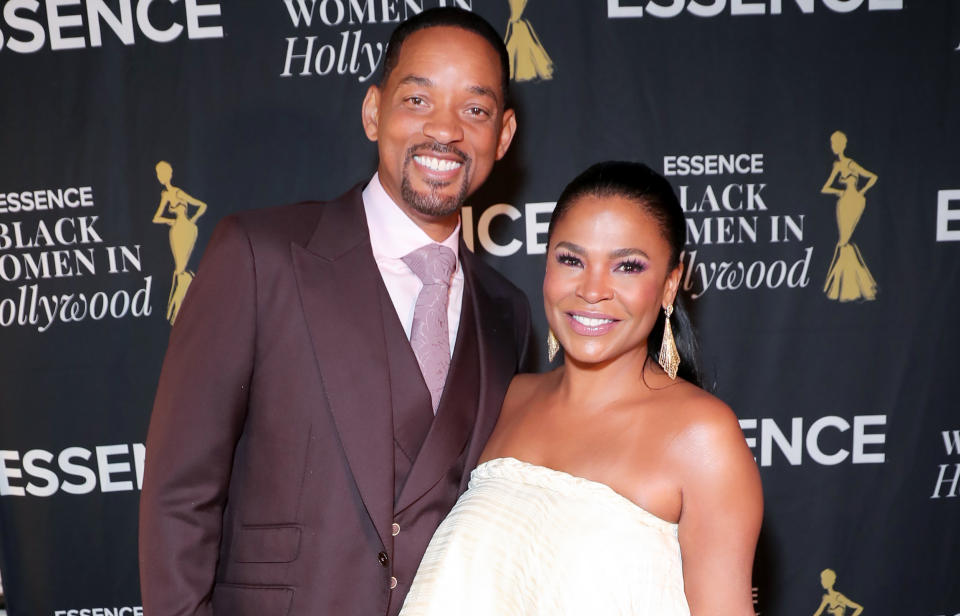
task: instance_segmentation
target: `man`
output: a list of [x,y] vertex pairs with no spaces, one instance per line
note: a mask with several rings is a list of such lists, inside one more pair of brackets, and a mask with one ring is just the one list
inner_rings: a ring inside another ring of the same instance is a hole
[[522,293],[465,249],[459,238],[459,208],[509,148],[517,122],[506,104],[506,52],[496,32],[478,16],[454,9],[436,9],[402,23],[391,37],[381,84],[370,88],[361,107],[364,130],[378,144],[379,166],[370,183],[326,204],[308,203],[231,215],[218,226],[172,332],[150,425],[141,507],[140,562],[144,610],[147,615],[397,614],[433,531],[462,491],[495,422],[509,379],[525,363],[530,310]]

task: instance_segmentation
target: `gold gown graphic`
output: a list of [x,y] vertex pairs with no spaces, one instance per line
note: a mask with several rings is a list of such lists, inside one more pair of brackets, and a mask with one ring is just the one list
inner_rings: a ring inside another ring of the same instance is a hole
[[[835,131],[830,138],[832,150],[837,157],[829,177],[820,192],[837,196],[836,215],[839,236],[824,286],[824,291],[829,299],[845,302],[859,300],[874,300],[877,292],[877,285],[867,266],[857,245],[851,241],[852,235],[864,211],[866,204],[865,193],[878,180],[876,176],[845,155],[847,137],[842,131]],[[861,177],[866,179],[861,188],[860,183]]]
[[821,573],[821,584],[825,592],[820,605],[813,616],[820,616],[824,614],[831,616],[848,616],[847,609],[853,610],[849,614],[849,616],[858,616],[863,612],[863,607],[859,604],[851,600],[833,588],[836,581],[836,574],[832,569],[826,568]]
[[[170,324],[174,324],[181,305],[190,284],[194,277],[194,273],[187,269],[190,257],[194,249],[198,233],[196,221],[206,212],[207,204],[194,198],[183,190],[171,184],[172,176],[172,166],[163,160],[156,164],[157,179],[163,186],[159,205],[152,222],[156,224],[164,224],[169,226],[169,241],[174,263],[174,270],[168,302],[166,317]],[[197,208],[192,217],[188,214],[190,205]]]
[[511,79],[520,82],[536,79],[551,80],[553,73],[553,63],[540,41],[529,21],[522,18],[522,14],[529,0],[509,0],[510,10],[510,17],[507,27],[505,38],[505,45],[509,54],[510,75]]

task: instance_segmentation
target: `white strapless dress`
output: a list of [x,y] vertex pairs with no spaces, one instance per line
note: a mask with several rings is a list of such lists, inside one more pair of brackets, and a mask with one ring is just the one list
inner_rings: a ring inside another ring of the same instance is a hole
[[606,485],[511,458],[497,458],[480,465],[472,473],[468,488],[433,536],[402,609],[401,616],[592,615],[690,616],[684,592],[677,525],[650,514]]

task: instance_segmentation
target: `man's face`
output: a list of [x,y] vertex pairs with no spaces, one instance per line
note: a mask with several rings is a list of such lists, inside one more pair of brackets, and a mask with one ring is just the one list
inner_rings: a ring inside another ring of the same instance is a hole
[[368,137],[378,142],[380,180],[387,193],[415,222],[429,223],[456,215],[467,196],[475,191],[489,175],[494,162],[506,154],[516,126],[513,110],[503,110],[499,56],[487,41],[475,33],[455,27],[434,27],[415,32],[404,41],[397,64],[382,87],[373,86],[368,90],[363,106],[364,129]]

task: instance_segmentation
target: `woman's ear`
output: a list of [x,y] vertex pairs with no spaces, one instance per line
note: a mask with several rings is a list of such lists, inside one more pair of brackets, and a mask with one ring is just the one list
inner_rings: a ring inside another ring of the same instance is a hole
[[663,295],[661,304],[663,308],[674,303],[676,296],[678,292],[683,273],[683,264],[681,261],[668,275],[665,282]]

